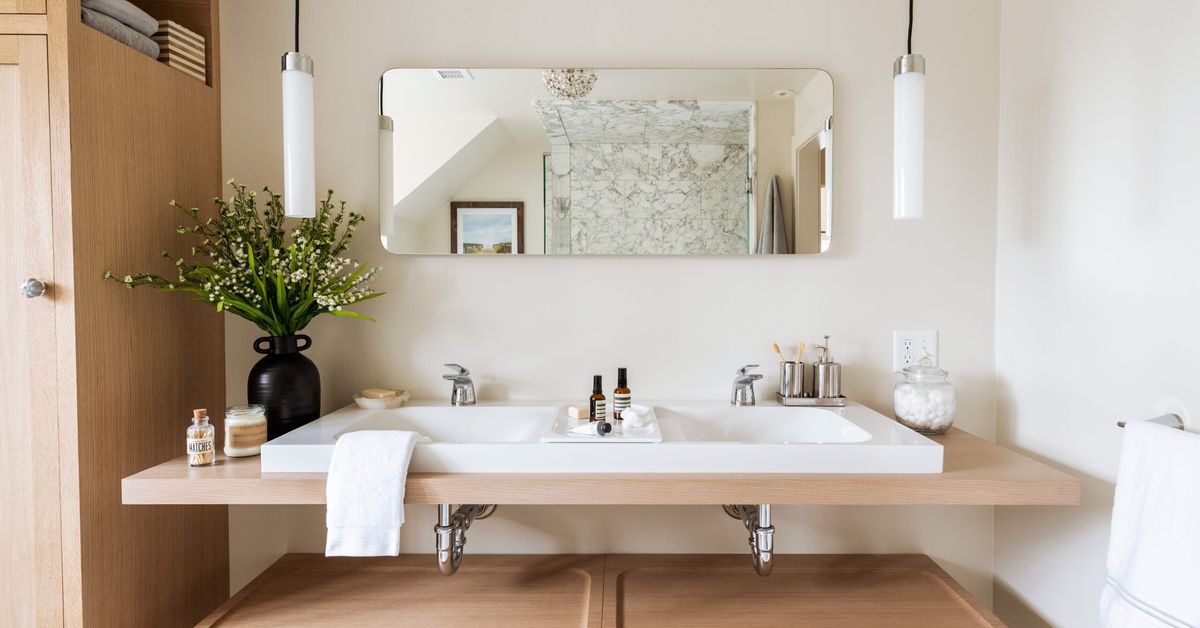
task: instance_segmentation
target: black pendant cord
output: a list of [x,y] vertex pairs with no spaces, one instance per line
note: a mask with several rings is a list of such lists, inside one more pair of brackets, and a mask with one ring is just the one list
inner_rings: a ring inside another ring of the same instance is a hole
[[382,116],[384,115],[384,80],[382,74],[379,80],[379,115]]
[[[908,54],[912,54],[912,4],[913,0],[908,0]],[[296,6],[300,6],[300,0],[296,0]],[[296,34],[296,40],[299,40],[300,36]],[[296,42],[296,46],[300,46],[300,44]],[[300,11],[298,7],[295,11]]]
[[[295,0],[295,11],[294,34],[294,40],[295,52],[299,53],[300,29],[300,0]],[[910,26],[910,41],[911,39],[911,24]],[[911,42],[910,47],[911,49]]]

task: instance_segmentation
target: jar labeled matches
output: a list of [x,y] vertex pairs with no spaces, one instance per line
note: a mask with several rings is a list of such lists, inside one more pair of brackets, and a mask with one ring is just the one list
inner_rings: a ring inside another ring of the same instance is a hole
[[195,409],[193,413],[192,424],[186,430],[186,449],[189,466],[208,466],[215,464],[215,453],[214,444],[215,428],[209,422],[206,409]]
[[921,358],[918,363],[904,368],[902,372],[904,379],[894,385],[893,404],[894,416],[897,421],[914,430],[924,434],[942,434],[950,428],[955,418],[957,402],[956,386],[946,380],[948,372],[935,365],[927,354]]

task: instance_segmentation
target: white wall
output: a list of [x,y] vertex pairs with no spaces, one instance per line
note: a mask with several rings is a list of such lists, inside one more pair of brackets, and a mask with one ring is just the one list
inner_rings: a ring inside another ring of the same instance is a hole
[[[1200,202],[1195,183],[1200,167],[1200,87],[1194,66],[1200,54],[1200,4],[1190,1],[1122,2],[1006,0],[1002,3],[996,333],[999,441],[1083,477],[1083,505],[1078,508],[996,508],[996,610],[1013,625],[1098,626],[1097,601],[1102,583],[1113,488],[1122,441],[1116,418],[1145,419],[1169,410],[1200,409],[1195,360],[1200,351],[1200,328],[1195,321],[1200,302],[1199,266]],[[937,76],[931,54],[930,77]]]
[[794,102],[794,130],[795,136],[792,141],[793,149],[799,147],[823,129],[826,121],[833,113],[830,105],[833,101],[834,97],[832,84],[819,75],[814,77],[797,96]]
[[[318,180],[371,218],[352,252],[384,267],[378,284],[390,294],[362,308],[380,323],[322,319],[310,327],[327,410],[342,405],[361,386],[383,384],[407,387],[419,397],[444,398],[449,390],[440,378],[442,362],[460,361],[478,374],[479,394],[486,399],[584,395],[592,374],[628,365],[635,394],[646,396],[724,398],[735,368],[750,362],[771,365],[771,341],[790,344],[832,333],[833,354],[845,363],[845,393],[883,412],[889,411],[891,330],[930,327],[941,331],[941,358],[960,387],[960,426],[983,436],[993,435],[995,401],[993,352],[998,16],[997,1],[923,0],[915,38],[930,62],[927,150],[929,181],[924,221],[891,220],[891,63],[903,47],[906,6],[889,0],[754,0],[730,21],[726,1],[631,0],[585,3],[471,0],[457,3],[370,1],[349,3],[305,2],[301,48],[315,58]],[[835,241],[827,255],[780,258],[461,258],[388,256],[370,233],[376,214],[376,89],[382,70],[399,65],[422,67],[516,66],[745,67],[815,66],[828,69],[835,80],[837,133]],[[992,508],[782,508],[777,515],[777,548],[783,552],[927,552],[980,599],[991,600]],[[502,508],[496,517],[472,529],[469,552],[556,551],[745,552],[745,531],[715,508]],[[226,174],[254,185],[280,185],[279,58],[291,45],[291,2],[222,2],[223,155]],[[232,586],[236,589],[285,550],[320,551],[323,519],[320,508],[231,508]],[[254,355],[249,346],[258,330],[232,317],[226,329],[229,403],[237,402]],[[407,552],[432,552],[431,508],[410,508],[402,548]],[[622,310],[592,307],[596,286],[627,295],[641,307]],[[482,301],[507,304],[501,309],[474,307]],[[764,393],[776,382],[769,368]]]
[[[452,201],[519,201],[524,203],[524,245],[527,252],[533,254],[544,253],[544,177],[543,156],[550,151],[550,144],[514,144],[489,163],[452,196]],[[446,202],[439,207],[422,226],[421,244],[427,252],[443,254],[450,252],[450,203]],[[374,236],[368,227],[364,240]]]

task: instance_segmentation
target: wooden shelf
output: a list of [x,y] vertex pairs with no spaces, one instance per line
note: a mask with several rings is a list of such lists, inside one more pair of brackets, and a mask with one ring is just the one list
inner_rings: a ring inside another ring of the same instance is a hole
[[[1068,474],[955,428],[937,439],[944,447],[944,472],[940,474],[589,474],[585,475],[410,473],[406,487],[406,504],[471,503],[566,505],[707,505],[727,503],[767,503],[779,505],[1078,505],[1080,498],[1080,482]],[[183,456],[123,479],[122,494],[124,504],[325,504],[325,473],[261,473],[259,458],[221,459],[211,468],[189,468]]]
[[[173,82],[176,77],[185,78],[192,83],[209,91],[213,91],[213,83],[211,79],[201,80],[166,63],[147,56],[97,30],[80,22],[76,37],[80,44],[103,50],[103,54],[114,62],[135,68],[140,64],[145,64],[145,67],[138,68],[147,85],[157,85],[156,81]],[[155,72],[161,72],[161,76],[155,76]]]
[[440,576],[431,555],[373,558],[327,558],[317,555],[291,554],[282,558],[197,626],[281,626],[378,625],[423,627],[480,625],[529,628],[575,626],[590,628],[649,627],[725,628],[747,622],[765,626],[794,625],[802,617],[804,625],[838,627],[885,625],[892,627],[992,627],[1004,625],[925,555],[777,555],[773,574],[767,579],[755,574],[746,555],[590,555],[467,556],[456,576]]
[[[218,83],[214,73],[217,68],[216,61],[216,47],[219,41],[217,37],[218,31],[212,26],[216,15],[214,0],[130,0],[134,4],[156,20],[171,20],[202,37],[205,43],[205,79],[201,80],[166,63],[146,56],[139,52],[135,54],[165,67],[201,85],[211,88]],[[105,34],[84,24],[77,13],[73,18],[75,24],[88,30],[76,29],[78,33],[89,32],[98,34],[106,41],[125,50],[132,50],[128,47]],[[5,25],[4,16],[0,16],[0,27]],[[29,16],[41,18],[44,23],[44,16]]]

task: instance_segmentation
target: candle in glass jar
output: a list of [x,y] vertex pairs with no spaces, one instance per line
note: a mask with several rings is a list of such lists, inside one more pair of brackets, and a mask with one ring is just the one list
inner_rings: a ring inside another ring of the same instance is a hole
[[264,406],[256,404],[234,406],[227,409],[224,426],[225,434],[224,454],[229,457],[245,457],[259,455],[261,450],[261,445],[267,441],[267,424]]

